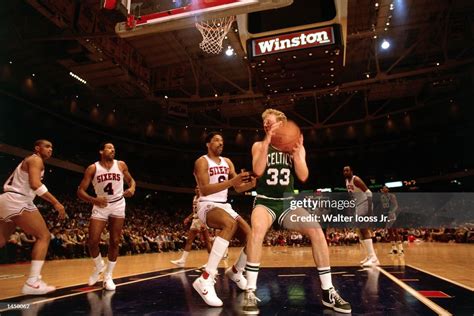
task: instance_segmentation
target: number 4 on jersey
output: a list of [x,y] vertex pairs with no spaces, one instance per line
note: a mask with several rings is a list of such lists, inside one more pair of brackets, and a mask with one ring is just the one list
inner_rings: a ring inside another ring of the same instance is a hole
[[113,195],[114,193],[113,187],[112,186],[112,182],[108,183],[104,188],[104,192],[105,192],[109,195]]

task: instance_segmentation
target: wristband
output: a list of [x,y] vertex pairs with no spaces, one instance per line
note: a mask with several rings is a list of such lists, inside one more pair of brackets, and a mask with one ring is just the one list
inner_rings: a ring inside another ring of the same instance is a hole
[[47,187],[43,184],[44,185],[41,185],[38,189],[34,190],[34,192],[37,196],[41,196],[47,192],[48,192],[48,191]]

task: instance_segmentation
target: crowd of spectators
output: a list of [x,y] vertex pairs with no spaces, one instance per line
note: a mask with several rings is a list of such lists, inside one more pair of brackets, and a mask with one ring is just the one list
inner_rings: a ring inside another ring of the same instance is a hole
[[[148,198],[132,200],[127,207],[126,219],[123,229],[122,239],[120,245],[120,255],[130,255],[146,253],[157,253],[173,251],[181,251],[185,244],[188,227],[183,224],[183,220],[190,212],[190,196],[173,201],[173,197],[168,197],[168,201],[159,204],[158,209],[156,200]],[[56,259],[88,257],[87,243],[89,218],[91,210],[91,205],[83,202],[72,196],[59,196],[65,206],[68,216],[64,221],[59,220],[48,204],[39,200],[37,204],[43,215],[52,235],[47,259]],[[457,228],[442,228],[432,229],[420,228],[400,229],[404,241],[447,242],[455,242],[459,243],[474,242],[474,225],[467,224]],[[6,247],[0,250],[0,263],[8,263],[29,260],[32,246],[35,241],[34,237],[27,235],[19,229],[12,234]],[[310,245],[309,239],[299,233],[283,230],[276,230],[270,229],[264,241],[264,246],[288,246],[297,247]],[[355,229],[327,228],[325,232],[329,246],[352,245],[359,243],[358,236]],[[374,242],[388,242],[387,229],[379,228],[374,231]],[[101,236],[100,249],[104,257],[107,252],[109,235],[106,231]],[[238,210],[247,208],[247,201],[236,201],[235,207],[245,219],[249,220],[248,212]],[[193,244],[193,249],[204,249],[206,244],[198,237]],[[242,246],[237,239],[231,241],[230,246]],[[211,228],[210,232],[211,238],[215,237],[215,232]]]

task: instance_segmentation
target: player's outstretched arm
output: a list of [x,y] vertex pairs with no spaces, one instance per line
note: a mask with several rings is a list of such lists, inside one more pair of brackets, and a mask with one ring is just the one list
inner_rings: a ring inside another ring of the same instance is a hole
[[210,180],[208,172],[208,165],[207,160],[203,157],[201,157],[196,160],[195,164],[194,173],[202,196],[205,196],[222,191],[231,187],[235,187],[240,185],[244,181],[245,177],[249,177],[249,173],[241,173],[234,177],[224,181],[217,183],[210,184]]
[[55,210],[58,211],[60,219],[63,219],[66,215],[64,206],[60,203],[52,193],[48,192],[47,188],[41,181],[41,173],[44,169],[44,165],[42,159],[36,156],[32,156],[28,158],[27,157],[26,161],[29,177],[29,183],[32,190],[34,190],[36,195],[52,204]]
[[229,172],[229,177],[232,178],[240,176],[242,176],[243,182],[237,185],[233,186],[236,192],[240,193],[243,192],[247,191],[256,186],[256,178],[252,176],[249,172],[246,172],[243,168],[240,173],[238,176],[235,170],[235,167],[230,159],[226,158],[225,158],[228,164],[230,169]]

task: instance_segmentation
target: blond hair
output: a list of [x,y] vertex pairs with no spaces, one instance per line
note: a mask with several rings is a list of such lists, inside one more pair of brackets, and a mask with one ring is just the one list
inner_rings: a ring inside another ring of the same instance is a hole
[[282,112],[278,110],[271,108],[267,109],[262,113],[262,120],[266,120],[264,119],[269,115],[275,115],[276,118],[279,123],[281,121],[286,123],[287,119],[286,115]]

